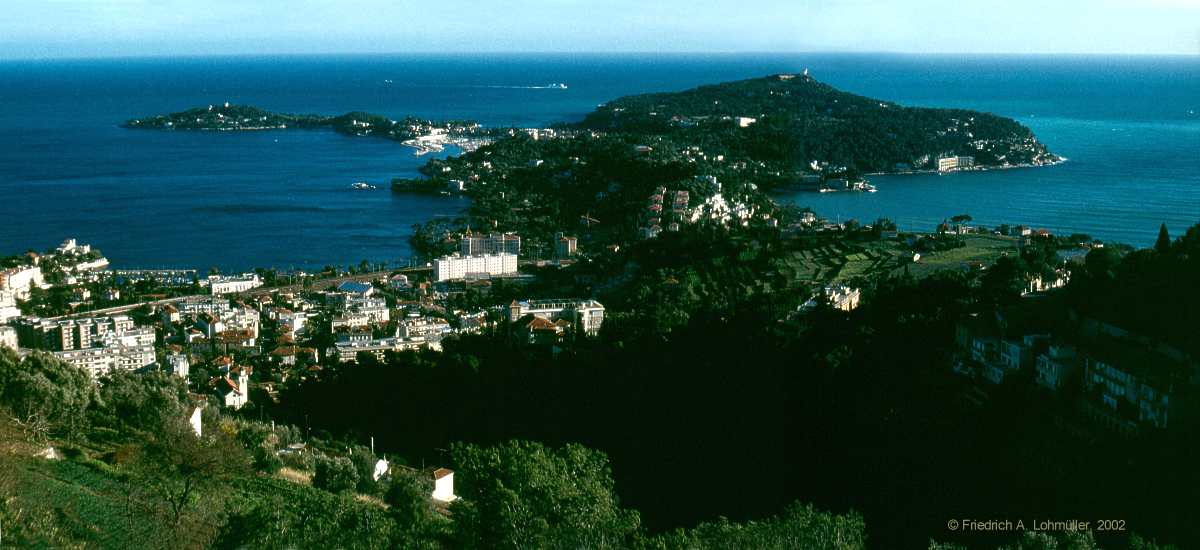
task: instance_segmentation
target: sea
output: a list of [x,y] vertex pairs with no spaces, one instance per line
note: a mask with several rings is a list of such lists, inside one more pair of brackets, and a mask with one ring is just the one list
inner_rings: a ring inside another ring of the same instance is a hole
[[[687,89],[698,85],[808,69],[814,77],[851,92],[908,105],[971,108],[1012,117],[1029,126],[1052,151],[1070,159],[1059,166],[970,173],[873,177],[878,193],[818,193],[784,190],[775,197],[780,202],[810,207],[831,220],[891,218],[904,230],[931,230],[944,218],[967,213],[982,225],[1021,224],[1141,246],[1150,246],[1163,222],[1174,236],[1200,221],[1200,57],[823,54],[495,54],[194,57],[1,61],[0,75],[0,255],[49,249],[68,237],[96,246],[119,268],[309,269],[371,261],[402,265],[409,261],[412,226],[434,217],[462,215],[469,206],[468,198],[393,194],[386,186],[394,176],[413,176],[428,158],[392,141],[338,135],[330,131],[166,132],[125,130],[119,126],[125,119],[227,102],[253,105],[277,112],[337,114],[353,110],[437,119],[474,119],[486,125],[530,127],[577,120],[600,104],[622,95]],[[354,182],[374,183],[376,190],[351,190]]]

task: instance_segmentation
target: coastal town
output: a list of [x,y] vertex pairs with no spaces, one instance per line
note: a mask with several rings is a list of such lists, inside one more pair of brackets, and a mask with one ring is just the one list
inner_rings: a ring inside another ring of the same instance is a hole
[[[580,250],[577,237],[555,233],[553,259],[530,259],[519,234],[468,230],[451,238],[457,249],[420,267],[365,273],[271,273],[276,285],[267,285],[260,273],[199,275],[197,270],[114,269],[98,250],[69,238],[54,250],[10,258],[0,277],[0,342],[23,355],[41,351],[88,372],[97,381],[116,371],[164,371],[185,380],[195,400],[237,410],[254,399],[275,399],[280,387],[312,377],[328,367],[408,351],[441,350],[442,340],[470,334],[508,334],[518,343],[556,348],[569,340],[599,336],[606,308],[592,297],[515,299],[467,308],[455,307],[467,293],[486,302],[493,283],[535,287],[539,270],[568,271],[579,262],[617,253],[619,246]],[[788,317],[794,319],[822,306],[849,313],[860,306],[867,277],[927,268],[986,273],[992,260],[1045,244],[1057,253],[1043,272],[1025,274],[1017,317],[1004,310],[991,315],[972,314],[958,321],[955,337],[961,351],[953,372],[975,382],[964,398],[976,400],[1007,378],[1026,373],[1051,394],[1078,387],[1086,411],[1120,432],[1167,428],[1177,387],[1169,377],[1145,374],[1139,358],[1150,352],[1185,373],[1186,353],[1161,344],[1138,344],[1136,336],[1096,320],[1086,322],[1079,333],[1062,333],[1047,317],[1029,313],[1045,297],[1065,287],[1086,253],[1102,243],[1074,242],[1023,226],[986,229],[955,220],[923,235],[848,223],[834,224],[806,211],[785,228],[768,215],[757,220],[792,240],[823,238],[842,250],[811,249],[794,256],[816,266],[811,274],[796,266],[795,279],[810,287],[809,297]],[[663,231],[680,231],[681,224],[745,225],[755,218],[753,207],[725,204],[716,178],[704,179],[714,193],[690,209],[688,191],[656,187],[637,234],[642,239],[655,239]],[[980,248],[973,257],[954,254],[966,239],[1004,243],[1002,252]],[[1114,359],[1107,353],[1115,347],[1143,349]],[[47,317],[31,314],[51,303],[61,304]],[[943,251],[935,243],[949,240],[957,244]],[[1104,380],[1121,379],[1120,387]]]
[[[888,218],[840,220],[772,200],[771,190],[874,192],[870,174],[928,171],[953,177],[956,172],[1051,165],[1063,162],[1014,120],[965,111],[909,108],[838,92],[805,73],[613,100],[573,126],[485,129],[471,122],[438,123],[354,113],[336,117],[282,115],[228,104],[130,121],[129,128],[226,131],[330,128],[344,134],[386,138],[428,153],[457,145],[462,154],[427,160],[418,179],[395,179],[393,193],[464,194],[472,204],[462,216],[432,218],[395,246],[398,263],[367,259],[356,265],[308,269],[240,266],[235,270],[117,265],[94,245],[69,237],[56,247],[0,257],[0,355],[15,373],[42,367],[62,380],[80,374],[72,392],[103,395],[81,409],[45,411],[29,398],[13,421],[50,460],[74,460],[105,475],[126,459],[108,433],[151,431],[125,418],[168,401],[166,426],[185,422],[188,436],[152,434],[147,449],[164,440],[179,448],[225,433],[259,486],[238,493],[255,505],[222,517],[244,519],[274,506],[264,493],[299,491],[314,502],[350,495],[361,513],[414,511],[414,521],[443,537],[473,520],[484,477],[497,475],[493,452],[559,460],[572,477],[587,451],[568,446],[556,456],[536,444],[481,445],[519,438],[604,444],[633,486],[633,500],[662,514],[678,505],[660,500],[650,464],[679,462],[683,453],[708,453],[710,460],[735,463],[746,448],[768,441],[784,450],[757,455],[780,475],[779,487],[808,486],[815,498],[837,499],[841,486],[824,485],[807,471],[828,469],[867,485],[894,481],[887,468],[856,470],[856,438],[871,433],[888,454],[938,461],[921,483],[1029,460],[1046,476],[1061,474],[1076,447],[1188,436],[1200,420],[1200,369],[1193,343],[1160,316],[1143,293],[1179,284],[1169,271],[1187,263],[1200,241],[1196,228],[1173,240],[1164,226],[1153,250],[1016,223],[985,226],[961,211],[928,228],[901,227]],[[697,490],[699,470],[676,477],[667,488],[686,492],[697,508],[737,498],[743,482],[731,478]],[[62,427],[86,420],[104,429],[88,444],[56,444],[48,437],[50,416]],[[1028,444],[976,434],[972,427],[1019,416],[1030,432]],[[891,136],[893,149],[845,145],[874,142],[848,123],[865,117]],[[811,109],[823,124],[846,124],[843,143],[803,130]],[[221,534],[247,545],[271,539],[266,532]],[[1112,451],[1087,468],[1116,468],[1125,455]],[[704,442],[720,431],[735,443],[712,449]],[[642,536],[639,525],[616,522],[624,536]],[[1118,290],[1131,298],[1112,303],[1096,298]],[[13,385],[39,396],[40,381]],[[821,444],[833,459],[809,450]]]

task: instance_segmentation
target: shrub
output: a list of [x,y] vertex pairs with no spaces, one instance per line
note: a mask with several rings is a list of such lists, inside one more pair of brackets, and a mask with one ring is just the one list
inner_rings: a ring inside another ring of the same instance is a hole
[[316,461],[313,482],[314,486],[331,492],[338,493],[346,491],[352,491],[356,488],[358,481],[358,473],[354,464],[349,458],[343,457],[328,458],[322,457]]
[[286,467],[298,470],[311,471],[315,465],[315,460],[312,454],[305,452],[295,453],[297,452],[289,452],[279,455],[282,465]]

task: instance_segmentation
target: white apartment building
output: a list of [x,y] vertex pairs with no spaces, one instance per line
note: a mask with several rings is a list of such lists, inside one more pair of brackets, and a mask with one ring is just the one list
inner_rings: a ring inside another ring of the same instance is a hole
[[136,329],[133,320],[124,314],[116,316],[52,321],[33,318],[23,318],[18,320],[16,327],[20,341],[28,348],[56,351],[66,351],[90,348],[113,336],[120,337],[127,333],[142,334],[149,330],[149,343],[154,344],[154,332],[149,329]]
[[457,254],[444,256],[434,261],[434,281],[463,280],[469,274],[507,275],[517,273],[518,269],[517,255],[508,253],[468,256]]
[[327,357],[336,359],[343,362],[355,361],[359,352],[367,352],[382,360],[387,351],[395,351],[414,350],[425,346],[426,342],[422,339],[384,338],[382,339],[374,339],[343,341],[336,342],[335,345],[326,350]]
[[459,253],[465,256],[508,253],[519,256],[521,247],[521,236],[511,233],[493,233],[489,234],[473,233],[468,231],[460,240]]
[[196,316],[196,327],[203,331],[208,338],[212,339],[218,334],[228,331],[239,331],[246,332],[256,339],[259,335],[261,317],[259,312],[252,309],[238,307],[221,314],[203,313]]
[[825,295],[829,300],[832,307],[844,311],[852,311],[858,307],[861,299],[861,291],[856,288],[852,288],[844,286],[835,286],[825,288]]
[[19,266],[0,271],[0,291],[6,291],[11,292],[16,300],[28,300],[34,287],[43,288],[47,286],[44,280],[41,268],[37,266]]
[[281,332],[289,335],[294,338],[298,335],[303,332],[309,317],[309,313],[302,311],[297,311],[285,310],[278,313],[276,318]]
[[21,316],[21,313],[16,304],[16,296],[15,292],[7,290],[0,290],[0,323],[5,323],[9,320]]
[[220,295],[247,291],[262,286],[263,282],[256,273],[245,273],[244,274],[233,276],[210,275],[207,280],[212,295]]
[[[840,285],[838,286],[830,286],[823,289],[822,293],[829,303],[832,308],[844,311],[851,311],[855,309],[859,306],[861,299],[861,293],[860,289]],[[800,311],[809,310],[818,306],[818,296],[815,296],[804,303],[800,308]]]
[[968,156],[953,156],[938,159],[938,172],[946,172],[970,168],[974,166],[974,157]]
[[542,300],[516,301],[512,302],[509,307],[508,317],[510,322],[515,322],[526,315],[530,315],[550,321],[567,320],[578,324],[583,332],[588,335],[594,335],[598,334],[604,319],[604,306],[597,301],[590,300]]
[[211,296],[210,297],[190,298],[173,303],[172,306],[183,316],[195,316],[203,313],[207,313],[218,316],[231,312],[233,308],[228,299]]
[[352,329],[366,327],[370,325],[371,321],[369,316],[365,314],[356,312],[348,312],[341,315],[337,315],[331,318],[330,323],[331,332],[336,332],[340,329]]
[[443,319],[432,317],[423,317],[425,318],[406,319],[400,322],[398,329],[398,336],[405,338],[423,338],[427,340],[434,341],[440,340],[444,336],[451,333],[452,329],[447,321]]
[[94,379],[118,370],[133,371],[155,363],[155,354],[153,344],[153,334],[151,329],[151,343],[147,344],[128,343],[119,338],[107,342],[104,346],[53,352],[55,357],[67,363],[89,371]]

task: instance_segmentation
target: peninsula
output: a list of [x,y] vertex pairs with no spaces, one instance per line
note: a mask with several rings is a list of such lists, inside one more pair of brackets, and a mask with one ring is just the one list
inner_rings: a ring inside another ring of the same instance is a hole
[[[841,91],[805,75],[782,75],[704,86],[687,91],[629,96],[606,103],[576,123],[516,133],[475,157],[435,162],[422,171],[426,179],[397,180],[392,188],[403,191],[470,191],[472,181],[508,180],[506,171],[541,166],[568,159],[584,160],[597,151],[632,150],[631,160],[641,159],[686,176],[712,176],[724,182],[746,182],[764,191],[785,186],[800,186],[816,190],[847,189],[869,190],[869,185],[855,185],[863,175],[928,171],[954,171],[1051,165],[1063,161],[1038,140],[1029,128],[1010,118],[969,110],[908,107]],[[492,179],[478,171],[485,162]]]

